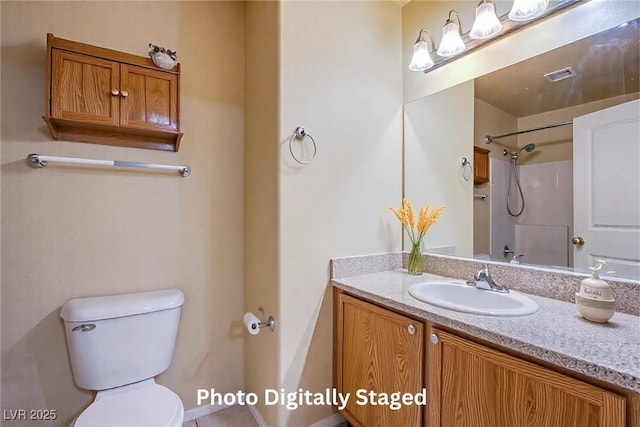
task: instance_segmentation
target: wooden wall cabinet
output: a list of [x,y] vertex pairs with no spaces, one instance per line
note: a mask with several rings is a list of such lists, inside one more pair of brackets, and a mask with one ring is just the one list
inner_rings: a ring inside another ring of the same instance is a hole
[[626,398],[551,370],[432,327],[428,331],[437,337],[437,343],[429,342],[428,347],[428,427],[482,426],[501,427],[625,427]]
[[130,147],[177,151],[183,134],[179,132],[179,88],[180,64],[172,71],[157,68],[151,59],[58,38],[48,33],[47,38],[47,61],[46,102],[44,119],[54,139]]
[[474,147],[474,159],[473,163],[474,177],[474,184],[480,184],[485,183],[490,181],[489,164],[489,156],[490,150],[475,146]]
[[351,425],[358,427],[383,427],[387,426],[418,427],[423,425],[424,406],[407,405],[398,410],[392,410],[389,406],[357,405],[356,391],[361,389],[382,393],[405,392],[420,393],[424,386],[424,323],[336,291],[334,294],[335,360],[334,380],[337,391],[351,394],[347,407],[341,412]]

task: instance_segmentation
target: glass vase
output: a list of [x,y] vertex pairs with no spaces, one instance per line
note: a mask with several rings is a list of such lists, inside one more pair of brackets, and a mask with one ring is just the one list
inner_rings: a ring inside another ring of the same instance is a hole
[[420,242],[412,243],[412,248],[408,260],[408,264],[407,269],[409,274],[414,275],[422,275],[424,272],[424,266],[420,249]]

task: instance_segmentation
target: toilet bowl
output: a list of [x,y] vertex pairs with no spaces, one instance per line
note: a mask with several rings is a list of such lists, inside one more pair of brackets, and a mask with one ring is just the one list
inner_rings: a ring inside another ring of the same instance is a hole
[[60,315],[64,320],[66,334],[74,380],[79,387],[97,391],[95,399],[72,423],[71,427],[181,427],[184,419],[184,408],[180,397],[168,388],[156,383],[154,377],[167,369],[172,359],[181,308],[184,302],[184,294],[175,288],[168,290],[98,297],[72,299],[63,305]]
[[78,418],[69,427],[182,427],[184,419],[184,410],[183,405],[179,397],[169,389],[150,379],[137,384],[99,392],[92,404],[86,408]]

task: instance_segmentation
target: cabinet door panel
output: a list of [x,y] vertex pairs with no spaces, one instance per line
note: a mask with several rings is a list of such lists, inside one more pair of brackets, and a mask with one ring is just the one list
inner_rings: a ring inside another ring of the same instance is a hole
[[122,64],[122,80],[121,87],[123,96],[121,106],[122,110],[121,125],[151,129],[156,129],[177,131],[178,127],[177,118],[177,84],[178,80],[176,75],[139,67]]
[[83,121],[103,124],[118,125],[118,97],[111,92],[119,87],[119,65],[115,62],[99,59],[91,56],[77,54],[61,50],[53,49],[53,69],[51,93],[51,116],[57,118]]
[[[346,410],[366,427],[390,427],[394,426],[417,427],[422,425],[422,407],[413,405],[404,406],[399,410],[393,410],[388,406],[358,405],[357,390],[373,391],[377,393],[387,393],[402,392],[419,393],[423,386],[423,325],[409,318],[341,294],[343,321],[342,352],[341,392],[351,394]],[[410,326],[416,329],[409,332]]]
[[599,426],[620,427],[625,425],[625,399],[607,391],[453,335],[434,329],[440,340],[439,344],[430,346],[429,360],[430,375],[434,369],[439,373],[430,382],[430,427],[452,427],[456,426],[493,427],[595,427]]
[[474,145],[474,160],[473,164],[474,174],[474,184],[479,184],[491,181],[490,180],[489,171],[489,150],[483,149]]

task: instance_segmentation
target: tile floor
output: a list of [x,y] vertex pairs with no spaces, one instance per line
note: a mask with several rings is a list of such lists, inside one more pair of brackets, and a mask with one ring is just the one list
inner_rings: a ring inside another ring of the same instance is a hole
[[[260,427],[251,414],[247,406],[234,406],[195,420],[184,423],[182,427]],[[343,422],[335,427],[351,427],[346,421]]]
[[184,423],[182,427],[259,427],[252,415],[247,406],[234,406],[214,413],[202,418]]

